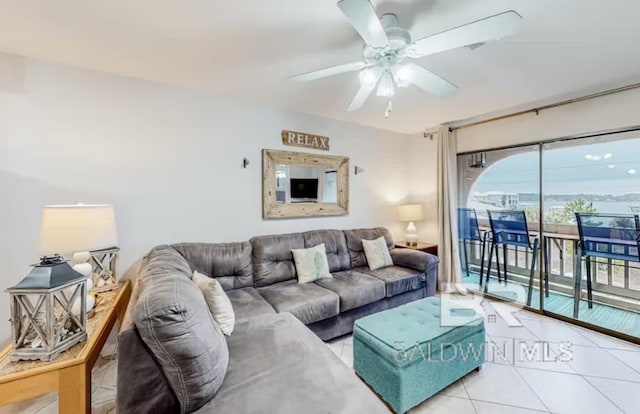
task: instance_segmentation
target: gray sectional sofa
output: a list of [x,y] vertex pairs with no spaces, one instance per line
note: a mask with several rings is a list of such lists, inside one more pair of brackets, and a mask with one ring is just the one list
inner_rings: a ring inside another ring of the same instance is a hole
[[[388,413],[386,407],[320,339],[329,340],[352,332],[354,321],[361,317],[435,294],[438,258],[423,252],[394,248],[390,233],[384,228],[351,230],[323,230],[280,235],[254,237],[248,242],[216,244],[190,243],[159,246],[151,250],[143,261],[119,336],[117,413],[159,413],[186,412],[209,413]],[[231,300],[236,316],[236,326],[232,335],[224,338],[226,345],[215,338],[222,337],[215,323],[211,324],[206,303],[191,279],[194,270],[217,279]],[[311,247],[325,243],[332,278],[298,285],[291,250]],[[362,245],[362,239],[373,239],[385,236],[395,266],[372,271],[368,268]]]

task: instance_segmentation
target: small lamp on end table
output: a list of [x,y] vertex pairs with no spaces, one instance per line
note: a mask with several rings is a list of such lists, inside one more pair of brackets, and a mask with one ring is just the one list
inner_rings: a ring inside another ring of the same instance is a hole
[[424,218],[424,213],[422,204],[410,204],[408,205],[403,205],[399,206],[398,211],[400,221],[410,222],[409,223],[406,230],[405,241],[407,246],[417,246],[418,241],[418,237],[415,226],[414,221],[422,221]]
[[[40,239],[40,251],[49,255],[55,254],[66,255],[73,255],[73,270],[85,276],[87,284],[87,290],[91,290],[95,284],[92,278],[92,266],[90,262],[92,255],[90,251],[114,247],[118,243],[116,230],[114,210],[111,205],[95,204],[84,204],[80,203],[67,205],[50,205],[44,207],[42,217]],[[94,307],[94,298],[90,295],[87,299],[87,313]]]

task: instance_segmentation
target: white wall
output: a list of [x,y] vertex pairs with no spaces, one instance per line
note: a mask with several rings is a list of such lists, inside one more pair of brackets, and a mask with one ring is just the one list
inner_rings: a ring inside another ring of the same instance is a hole
[[602,97],[541,111],[538,115],[528,114],[458,130],[458,152],[464,152],[538,141],[574,135],[640,125],[640,89],[632,90]]
[[[0,248],[2,254],[0,284],[2,290],[18,282],[38,259],[37,243],[42,205],[82,201],[108,203],[115,205],[121,251],[121,272],[156,244],[184,241],[241,241],[255,235],[327,228],[350,228],[372,226],[388,226],[396,236],[403,236],[403,225],[397,221],[395,205],[405,201],[424,201],[430,194],[435,167],[432,161],[413,170],[409,161],[419,160],[418,150],[428,156],[431,144],[423,139],[281,110],[221,100],[207,93],[161,85],[4,55],[0,55]],[[261,217],[261,149],[282,147],[280,133],[282,129],[300,130],[331,137],[331,154],[351,157],[350,186],[350,215],[341,217],[265,221]],[[0,343],[9,338],[8,294],[0,295]],[[356,164],[366,171],[356,177],[352,170]],[[241,168],[243,156],[251,160],[248,169]]]
[[[407,163],[402,167],[409,187],[409,195],[406,201],[413,203],[425,203],[425,217],[424,221],[415,223],[420,241],[437,242],[437,225],[436,221],[437,211],[437,148],[435,139],[425,138],[422,133],[413,135],[408,147]],[[407,223],[402,224],[401,238],[403,236]]]

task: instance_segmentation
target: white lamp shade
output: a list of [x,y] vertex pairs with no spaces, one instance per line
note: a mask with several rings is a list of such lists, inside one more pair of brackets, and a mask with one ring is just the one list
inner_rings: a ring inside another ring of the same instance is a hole
[[416,221],[420,221],[424,219],[424,213],[422,204],[411,204],[399,206],[398,211],[400,221],[409,221],[407,222]]
[[40,235],[40,250],[42,254],[65,254],[99,249],[117,246],[118,242],[115,221],[114,211],[112,205],[99,205],[77,204],[75,205],[63,205],[45,206],[43,210]]

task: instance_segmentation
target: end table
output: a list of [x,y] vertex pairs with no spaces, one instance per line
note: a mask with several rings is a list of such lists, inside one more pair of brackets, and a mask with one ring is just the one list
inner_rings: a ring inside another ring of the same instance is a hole
[[416,246],[410,246],[406,244],[403,240],[402,242],[394,242],[394,246],[397,248],[407,248],[422,251],[437,256],[438,254],[438,245],[434,243],[422,242],[418,242]]
[[100,301],[96,306],[94,315],[87,320],[88,339],[78,344],[59,355],[56,359],[47,362],[39,361],[25,361],[11,362],[8,357],[12,344],[0,351],[0,406],[34,397],[54,391],[58,391],[58,413],[91,413],[91,371],[116,321],[122,322],[131,294],[131,282],[126,280],[115,290],[99,293]]

